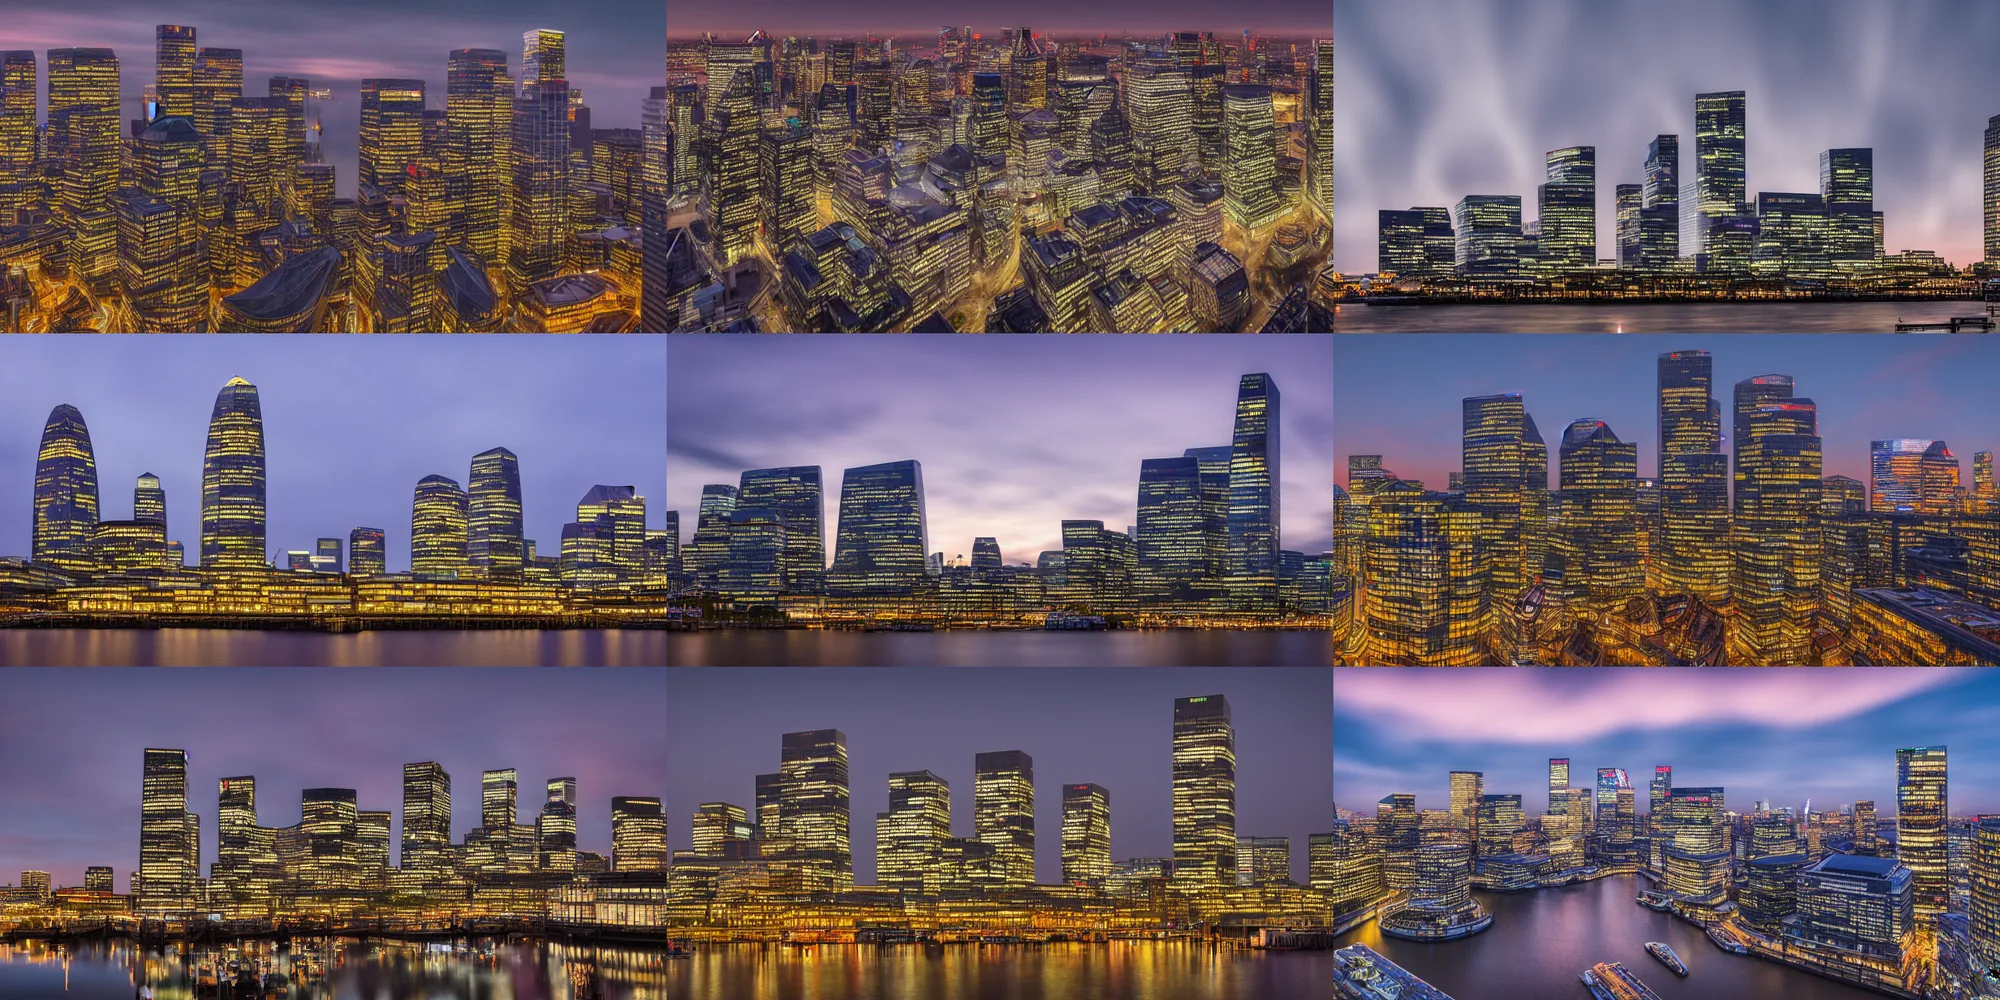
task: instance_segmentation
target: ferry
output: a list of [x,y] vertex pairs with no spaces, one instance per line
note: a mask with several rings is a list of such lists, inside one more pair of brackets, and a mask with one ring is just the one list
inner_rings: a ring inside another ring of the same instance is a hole
[[1719,926],[1712,926],[1706,929],[1706,934],[1715,945],[1726,952],[1739,955],[1746,955],[1750,953],[1749,948],[1734,937],[1723,933]]
[[1659,995],[1618,962],[1599,963],[1579,977],[1598,1000],[1663,1000]]
[[1669,945],[1662,942],[1646,942],[1644,946],[1646,951],[1674,972],[1677,976],[1686,977],[1689,973],[1688,968]]
[[1671,898],[1663,893],[1649,890],[1642,891],[1635,897],[1635,901],[1648,908],[1657,912],[1670,912],[1672,907]]

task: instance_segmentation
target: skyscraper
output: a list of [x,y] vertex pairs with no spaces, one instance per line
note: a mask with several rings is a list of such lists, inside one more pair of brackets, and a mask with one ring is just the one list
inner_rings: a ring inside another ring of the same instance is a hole
[[1932,916],[1946,912],[1951,896],[1949,865],[1949,806],[1946,747],[1898,748],[1897,753],[1897,859],[1913,873],[1913,903],[1918,916]]
[[1545,263],[1552,268],[1575,270],[1593,267],[1597,261],[1596,228],[1596,159],[1594,146],[1576,146],[1549,151],[1546,160],[1546,181],[1538,190],[1538,220],[1540,228],[1540,252]]
[[1240,378],[1230,464],[1230,503],[1228,517],[1228,583],[1234,599],[1247,608],[1266,610],[1276,607],[1281,533],[1280,474],[1280,394],[1270,374],[1246,374]]
[[52,410],[42,433],[35,469],[32,544],[32,561],[66,569],[88,569],[95,565],[89,545],[100,514],[97,472],[88,429],[79,410],[68,404],[60,404]]
[[1971,886],[1969,914],[1972,941],[1980,956],[1989,966],[2000,963],[2000,814],[1981,814],[1975,820],[1969,867]]
[[848,888],[853,884],[849,821],[848,760],[844,734],[835,729],[783,734],[778,815],[784,834],[791,839],[791,855],[801,861],[810,887],[822,889]]
[[468,505],[466,561],[470,566],[483,568],[489,577],[499,580],[519,580],[523,569],[525,556],[521,485],[517,456],[505,447],[497,447],[473,456],[468,484]]
[[[560,33],[540,32],[542,51],[529,57],[540,60],[536,66],[524,66],[520,94],[513,108],[511,218],[506,266],[508,284],[519,294],[534,282],[555,276],[560,272],[563,245],[570,235],[569,165],[572,141],[569,117],[570,91],[566,77],[548,75],[562,72]],[[556,35],[552,53],[547,47],[550,34]]]
[[141,909],[156,911],[181,909],[192,904],[193,874],[189,853],[199,847],[187,840],[186,804],[187,754],[185,750],[147,748],[144,752],[139,870]]
[[1476,839],[1479,803],[1484,793],[1482,771],[1451,771],[1448,776],[1448,813],[1456,830]]
[[1642,591],[1644,579],[1636,532],[1637,443],[1620,441],[1606,422],[1585,418],[1573,422],[1565,432],[1560,449],[1560,505],[1552,554],[1560,569],[1560,592],[1565,601],[1578,608],[1601,609],[1617,606]]
[[1988,263],[2000,264],[2000,114],[1990,119],[1984,134],[1983,201],[1983,226],[1985,259]]
[[642,197],[641,213],[643,273],[641,330],[668,331],[675,324],[667,318],[667,203],[668,190],[675,172],[671,156],[674,141],[669,127],[671,108],[665,85],[653,88],[642,106]]
[[1665,593],[1690,593],[1718,609],[1728,601],[1730,571],[1728,458],[1721,453],[1719,407],[1712,395],[1712,359],[1706,351],[1665,352],[1659,356],[1657,372],[1659,428],[1657,481],[1660,485],[1660,531],[1653,547],[1659,568],[1659,585]]
[[513,826],[517,819],[517,771],[513,768],[482,771],[481,792],[481,827],[489,831],[505,831]]
[[420,79],[383,79],[361,80],[359,151],[359,184],[386,196],[405,194],[406,168],[423,154],[423,126],[425,106],[425,82]]
[[620,797],[612,798],[612,840],[613,846],[612,869],[617,872],[651,871],[665,872],[667,859],[665,819],[660,799],[653,797]]
[[893,595],[904,593],[925,577],[928,549],[921,467],[915,459],[844,470],[834,561],[828,575],[828,592],[837,596]]
[[879,886],[919,894],[934,894],[939,890],[942,843],[950,837],[950,791],[947,781],[926,770],[890,773],[888,777],[889,810],[876,815],[876,881]]
[[1189,454],[1173,458],[1144,459],[1140,468],[1136,531],[1137,573],[1141,590],[1156,597],[1185,596],[1190,589],[1203,582],[1210,569],[1200,461]]
[[1747,664],[1794,665],[1806,663],[1819,596],[1821,452],[1813,400],[1793,396],[1790,376],[1767,375],[1737,382],[1735,405],[1735,554],[1731,601],[1738,611],[1728,643],[1732,662]]
[[357,527],[350,532],[348,546],[349,574],[357,577],[379,575],[386,572],[386,547],[385,534],[382,529],[369,527]]
[[822,514],[821,468],[816,466],[750,470],[741,474],[737,497],[738,509],[769,509],[784,528],[784,546],[780,564],[783,590],[788,593],[815,594],[824,592],[826,564]]
[[1477,538],[1490,554],[1489,585],[1494,604],[1508,612],[1501,617],[1502,629],[1510,632],[1517,617],[1511,612],[1528,588],[1539,582],[1546,547],[1547,449],[1519,393],[1463,398],[1461,429],[1465,504],[1478,515]]
[[450,149],[445,161],[447,173],[464,176],[465,197],[459,229],[466,245],[490,268],[505,260],[511,187],[513,88],[507,74],[507,56],[503,51],[488,49],[454,49],[448,57],[446,111]]
[[18,210],[25,207],[35,189],[30,178],[36,163],[39,117],[38,72],[35,52],[31,50],[0,50],[0,225],[13,225]]
[[1231,220],[1245,229],[1254,229],[1275,219],[1285,210],[1277,188],[1277,152],[1271,87],[1259,84],[1230,84],[1222,87],[1224,136],[1227,150],[1223,170],[1225,209]]
[[1235,883],[1236,810],[1234,737],[1228,702],[1222,694],[1175,699],[1174,706],[1173,741],[1173,834],[1176,880],[1184,879],[1195,890],[1210,890]]
[[1738,270],[1747,264],[1745,249],[1735,243],[1728,227],[1746,210],[1746,139],[1745,94],[1741,91],[1696,94],[1695,176],[1682,191],[1680,252],[1683,257],[1707,254],[1710,269]]
[[413,501],[411,537],[411,570],[420,577],[455,579],[465,569],[466,561],[468,511],[466,494],[456,481],[444,476],[430,475],[417,482]]
[[1099,785],[1086,783],[1063,785],[1062,806],[1062,878],[1065,883],[1098,885],[1111,872],[1109,791]]
[[1548,799],[1546,815],[1563,815],[1566,811],[1568,797],[1570,762],[1569,758],[1549,758],[1548,763],[1548,777],[1547,781]]
[[218,393],[209,424],[202,478],[201,565],[205,568],[230,569],[254,569],[266,566],[266,467],[260,402],[256,387],[240,377],[231,379]]
[[48,123],[45,147],[50,157],[62,160],[61,215],[72,231],[67,247],[75,278],[101,291],[107,290],[118,269],[118,221],[113,209],[114,194],[120,183],[121,146],[119,61],[109,48],[69,48],[48,50]]
[[1870,442],[1870,479],[1869,510],[1885,512],[1912,512],[1918,509],[1922,488],[1922,464],[1925,453],[1935,442],[1930,439],[1905,438],[1900,439],[1874,440]]
[[160,524],[164,527],[167,523],[166,504],[164,492],[158,477],[148,471],[137,478],[134,491],[134,520]]
[[975,760],[975,835],[980,842],[992,846],[994,853],[993,867],[996,883],[1009,888],[1028,888],[1035,884],[1034,774],[1032,756],[1018,750],[977,753]]
[[403,869],[442,874],[451,844],[451,786],[449,774],[436,761],[404,764],[400,865]]
[[194,71],[196,52],[196,30],[192,26],[158,25],[156,29],[156,91],[159,109],[147,115],[149,119],[163,115],[194,116]]

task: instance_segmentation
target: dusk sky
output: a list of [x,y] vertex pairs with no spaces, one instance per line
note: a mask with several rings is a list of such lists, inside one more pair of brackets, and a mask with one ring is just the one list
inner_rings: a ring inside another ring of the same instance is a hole
[[1021,0],[1001,6],[969,2],[937,3],[924,0],[867,0],[855,3],[828,4],[814,0],[764,0],[751,6],[724,0],[675,0],[668,4],[668,34],[676,38],[714,31],[724,35],[747,34],[760,27],[776,36],[811,32],[847,38],[898,33],[934,33],[943,25],[969,25],[989,39],[998,38],[1002,25],[1026,25],[1039,32],[1165,32],[1175,30],[1207,30],[1239,38],[1242,31],[1323,35],[1329,31],[1332,18],[1329,0],[1258,0],[1221,7],[1204,0],[1104,0],[1086,5],[1060,0]]
[[578,780],[578,847],[610,856],[610,798],[665,795],[664,670],[508,670],[436,668],[408,669],[0,669],[0,873],[0,882],[14,882],[22,869],[48,870],[56,885],[79,885],[88,865],[112,865],[121,893],[138,861],[143,752],[147,747],[187,749],[189,810],[200,815],[203,871],[216,857],[218,780],[245,774],[257,778],[259,824],[282,828],[298,821],[303,788],[355,788],[359,809],[391,811],[392,865],[400,842],[403,764],[436,760],[452,777],[454,843],[480,824],[480,772],[507,767],[518,769],[517,822],[531,822],[542,806],[546,779],[572,775]]
[[995,536],[1007,563],[1034,562],[1040,551],[1060,549],[1062,519],[1099,519],[1112,531],[1135,524],[1140,463],[1144,458],[1180,456],[1187,448],[1230,444],[1240,375],[1269,372],[1280,390],[1282,546],[1315,555],[1331,548],[1332,338],[1325,336],[1127,336],[891,337],[822,335],[805,337],[677,337],[669,344],[668,508],[680,510],[683,539],[692,538],[703,484],[737,484],[744,470],[799,465],[822,467],[826,556],[834,557],[842,473],[848,468],[915,458],[922,466],[930,548],[951,557],[969,553],[975,536]]
[[1330,671],[1325,668],[1235,668],[926,669],[922,668],[688,668],[669,671],[667,708],[668,840],[678,850],[690,844],[693,811],[702,802],[723,801],[754,809],[755,775],[779,770],[783,733],[833,728],[846,734],[849,762],[851,843],[857,884],[874,884],[874,816],[888,809],[887,775],[893,772],[931,770],[950,784],[953,835],[972,836],[976,753],[1020,749],[1034,760],[1037,875],[1042,883],[1060,882],[1061,784],[1092,782],[1110,792],[1112,859],[1172,856],[1172,705],[1176,698],[1220,694],[1228,699],[1235,734],[1237,833],[1291,838],[1294,879],[1304,882],[1309,835],[1330,829]]
[[34,471],[40,436],[51,409],[62,402],[78,407],[89,429],[98,468],[101,519],[131,518],[134,480],[145,471],[159,475],[166,494],[169,539],[182,541],[192,561],[200,549],[200,483],[207,428],[216,394],[234,375],[258,385],[263,414],[267,467],[268,551],[311,549],[317,537],[345,537],[357,525],[384,528],[391,572],[409,568],[411,510],[415,484],[426,475],[441,474],[466,486],[472,455],[499,445],[518,455],[524,496],[525,532],[545,555],[559,552],[562,525],[575,519],[576,504],[594,484],[632,485],[648,500],[647,525],[661,528],[665,415],[660,386],[665,350],[659,338],[507,336],[185,336],[121,338],[23,337],[0,341],[0,555],[26,558],[31,550]]
[[1930,249],[1960,266],[1980,259],[1982,131],[2000,108],[2000,62],[1990,58],[1986,42],[2000,35],[2000,5],[1972,0],[1685,0],[1665,6],[1651,0],[1342,0],[1336,5],[1340,210],[1335,259],[1346,272],[1376,270],[1377,210],[1453,205],[1466,194],[1519,194],[1531,220],[1547,151],[1577,144],[1597,147],[1598,256],[1614,257],[1615,184],[1641,182],[1648,141],[1661,132],[1680,135],[1682,183],[1693,178],[1694,96],[1701,92],[1746,90],[1748,192],[1818,192],[1818,155],[1827,148],[1873,147],[1876,209],[1885,213],[1886,250]]
[[1671,765],[1676,786],[1723,786],[1728,808],[1747,813],[1762,799],[1778,806],[1829,808],[1871,798],[1884,819],[1894,815],[1897,748],[1944,745],[1948,750],[1950,814],[1961,817],[2000,809],[2000,674],[1973,669],[1731,670],[1724,669],[1567,671],[1499,668],[1452,671],[1336,670],[1334,699],[1335,799],[1342,809],[1373,814],[1375,801],[1392,792],[1415,793],[1419,809],[1445,809],[1449,770],[1483,771],[1486,793],[1519,794],[1530,816],[1546,811],[1547,758],[1569,757],[1571,787],[1591,786],[1598,767],[1626,768],[1643,808],[1654,766]]
[[270,76],[304,76],[315,88],[332,87],[335,103],[321,106],[327,161],[336,165],[336,187],[341,198],[355,195],[360,80],[368,78],[423,78],[429,109],[444,109],[448,53],[459,48],[492,48],[508,54],[510,72],[518,79],[522,66],[522,33],[541,28],[565,31],[570,85],[583,91],[595,128],[639,128],[642,103],[651,87],[663,83],[662,0],[604,0],[583,4],[553,5],[526,0],[287,0],[283,3],[258,4],[224,0],[67,0],[59,4],[10,4],[0,36],[0,48],[36,49],[41,106],[46,114],[46,49],[109,46],[119,56],[126,119],[141,117],[143,88],[155,79],[155,25],[172,22],[197,28],[196,46],[243,49],[245,96],[265,96]]
[[1706,349],[1714,360],[1713,394],[1723,413],[1723,450],[1728,453],[1734,382],[1770,372],[1794,376],[1795,394],[1815,400],[1824,451],[1823,475],[1842,474],[1868,483],[1870,441],[1902,437],[1943,439],[1961,461],[1961,482],[1971,485],[1973,452],[2000,448],[2000,397],[1992,392],[1993,373],[2000,368],[2000,343],[1975,337],[1888,335],[1417,335],[1343,336],[1335,370],[1335,446],[1339,482],[1346,487],[1349,454],[1378,454],[1397,475],[1441,490],[1462,461],[1462,398],[1519,391],[1549,450],[1551,485],[1559,482],[1559,441],[1565,427],[1579,417],[1605,420],[1621,441],[1638,443],[1638,475],[1655,476],[1657,463],[1657,356],[1675,350]]

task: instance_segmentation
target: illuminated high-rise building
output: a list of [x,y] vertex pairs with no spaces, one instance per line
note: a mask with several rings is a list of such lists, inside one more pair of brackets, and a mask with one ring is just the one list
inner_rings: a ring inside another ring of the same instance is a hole
[[1222,87],[1224,135],[1227,150],[1222,172],[1225,194],[1225,209],[1232,221],[1246,229],[1253,229],[1274,220],[1285,211],[1277,185],[1277,149],[1271,88],[1260,84],[1230,84]]
[[1516,838],[1527,827],[1522,805],[1522,797],[1518,794],[1484,793],[1475,801],[1472,844],[1477,858],[1482,859],[1514,852]]
[[1210,889],[1235,883],[1236,806],[1234,737],[1228,702],[1221,694],[1176,699],[1174,705],[1173,748],[1173,831],[1176,879],[1184,879],[1195,889]]
[[356,527],[350,533],[348,543],[348,572],[357,577],[386,574],[386,543],[384,531],[380,528]]
[[68,253],[75,278],[95,288],[107,289],[118,271],[118,221],[112,201],[120,182],[121,147],[119,62],[113,50],[105,48],[67,48],[48,51],[48,92],[46,156],[62,161],[61,216],[70,229]]
[[1549,758],[1548,763],[1547,780],[1548,804],[1546,810],[1546,815],[1564,815],[1567,809],[1569,784],[1570,762],[1569,758]]
[[612,840],[613,846],[612,869],[617,872],[651,871],[665,872],[667,858],[665,819],[660,799],[653,797],[619,797],[612,798]]
[[1108,790],[1096,784],[1064,784],[1062,796],[1062,876],[1065,883],[1099,885],[1112,872],[1110,845],[1110,810]]
[[307,788],[301,792],[301,818],[299,833],[303,841],[298,877],[302,887],[311,890],[352,890],[360,886],[359,813],[355,789],[346,788]]
[[209,142],[211,150],[226,149],[233,102],[243,97],[243,54],[241,49],[204,47],[197,50],[192,72],[193,100],[191,108],[178,113],[190,115],[203,139]]
[[31,199],[37,192],[35,186],[39,115],[38,70],[35,53],[31,50],[0,50],[0,226],[14,224],[17,210],[36,207]]
[[1982,814],[1976,818],[1972,831],[1973,839],[1968,867],[1971,884],[1969,915],[1972,941],[1980,957],[1989,967],[2000,963],[2000,814]]
[[267,81],[267,97],[275,101],[278,140],[272,146],[272,162],[278,172],[289,174],[294,167],[304,162],[307,154],[307,114],[306,105],[311,87],[310,81],[304,78],[287,76],[272,76]]
[[32,561],[66,569],[90,569],[94,564],[89,545],[100,517],[98,478],[88,429],[79,410],[68,404],[60,404],[52,410],[42,433],[35,469],[32,545]]
[[784,541],[779,566],[782,590],[789,593],[814,594],[823,592],[825,585],[826,561],[822,514],[821,468],[816,466],[747,470],[741,474],[737,497],[737,509],[765,509],[771,511],[783,527]]
[[1901,748],[1897,749],[1897,859],[1913,873],[1913,905],[1918,916],[1934,916],[1946,912],[1952,896],[1949,863],[1950,822],[1946,747]]
[[1681,214],[1679,245],[1681,257],[1707,257],[1710,270],[1740,270],[1747,265],[1747,246],[1739,246],[1731,227],[1746,210],[1746,120],[1744,91],[1696,94],[1695,114],[1696,124],[1694,177],[1685,184],[1679,202]]
[[980,842],[991,846],[994,852],[993,867],[995,883],[1006,888],[1026,888],[1035,885],[1034,828],[1034,778],[1032,757],[1021,750],[978,753],[975,758],[975,836]]
[[535,823],[535,834],[537,846],[537,868],[545,872],[567,874],[576,871],[577,850],[575,778],[550,778],[546,784],[547,797]]
[[419,481],[414,492],[411,538],[411,571],[419,577],[454,579],[465,569],[468,526],[468,500],[465,492],[456,481],[444,476],[430,475]]
[[827,577],[829,593],[835,596],[894,595],[904,593],[925,579],[928,550],[921,467],[915,459],[844,470],[834,560]]
[[1597,262],[1596,225],[1596,147],[1576,146],[1549,151],[1546,161],[1546,182],[1539,187],[1538,198],[1539,247],[1542,258],[1551,267],[1572,270],[1593,267]]
[[[699,857],[722,857],[728,852],[727,844],[748,841],[757,829],[743,807],[728,803],[711,802],[700,804],[694,814],[691,831],[691,850]],[[764,775],[758,777],[775,779],[777,775]],[[878,853],[878,881],[881,869]],[[760,780],[760,791],[764,786]]]
[[799,861],[811,887],[823,889],[851,888],[853,879],[849,816],[848,760],[844,734],[835,729],[783,734],[779,779],[778,824],[791,843],[789,856]]
[[1572,607],[1595,609],[1614,608],[1642,591],[1644,579],[1636,532],[1637,444],[1620,441],[1606,422],[1587,418],[1572,422],[1564,434],[1560,449],[1559,478],[1561,491],[1551,556],[1561,595]]
[[711,107],[701,128],[709,150],[709,168],[701,174],[699,195],[703,219],[707,220],[718,263],[731,264],[752,253],[758,217],[758,136],[760,121],[755,105],[755,81],[750,69],[738,69],[730,80],[710,80]]
[[490,268],[505,259],[510,207],[514,96],[504,51],[489,49],[456,49],[448,56],[446,110],[450,143],[445,159],[447,173],[463,177],[465,195],[459,228],[465,245]]
[[518,580],[522,574],[525,557],[521,483],[517,456],[505,447],[497,447],[473,456],[467,490],[468,513],[466,561],[469,566],[483,569],[488,577],[501,580]]
[[87,866],[85,870],[84,888],[88,891],[95,892],[114,892],[114,870],[108,866]]
[[1984,155],[1983,178],[1983,210],[1984,260],[1990,264],[2000,264],[2000,114],[1990,118],[1984,134],[1983,149]]
[[1140,470],[1135,544],[1139,588],[1154,597],[1185,596],[1210,575],[1208,517],[1204,504],[1200,460],[1190,454],[1175,458],[1143,459]]
[[1668,593],[1690,593],[1715,608],[1725,605],[1729,596],[1730,554],[1728,546],[1730,509],[1728,459],[1720,451],[1720,413],[1712,392],[1712,358],[1706,351],[1663,352],[1657,362],[1659,436],[1657,478],[1660,488],[1660,532],[1653,548],[1661,588]]
[[451,784],[449,774],[436,761],[404,764],[400,864],[403,869],[440,872],[444,867],[451,842]]
[[231,379],[218,393],[211,416],[205,450],[202,481],[201,567],[220,569],[256,569],[266,566],[266,464],[260,402],[256,386],[239,377]]
[[199,254],[201,223],[198,202],[205,163],[201,139],[190,117],[177,115],[155,118],[127,144],[136,185],[120,190],[116,199],[119,284],[145,332],[202,332],[208,330],[209,313],[208,289],[209,268],[203,266]]
[[1280,394],[1270,374],[1243,374],[1239,383],[1230,466],[1230,501],[1228,517],[1228,585],[1234,600],[1244,607],[1265,610],[1277,606],[1281,532],[1280,475]]
[[670,125],[673,109],[666,86],[656,86],[643,103],[641,128],[642,150],[640,219],[642,232],[642,283],[641,330],[664,331],[672,327],[668,319],[667,228],[667,203],[674,174],[673,148],[675,143]]
[[[571,230],[570,167],[572,139],[569,117],[569,86],[565,78],[532,75],[535,67],[524,67],[521,92],[513,107],[511,216],[506,265],[507,280],[517,295],[522,293],[534,282],[557,276],[561,269],[563,247]],[[544,63],[540,73],[547,74],[552,67]],[[562,68],[559,56],[553,68]]]
[[1476,837],[1479,803],[1483,793],[1483,773],[1475,771],[1451,771],[1448,776],[1448,814],[1455,829],[1471,837]]
[[1873,168],[1873,150],[1868,148],[1825,149],[1820,155],[1820,200],[1823,212],[1824,252],[1831,267],[1849,271],[1876,262]]
[[134,492],[134,520],[159,524],[163,526],[167,524],[165,494],[158,477],[149,472],[140,474],[136,482]]
[[[1162,187],[1180,177],[1198,150],[1191,150],[1194,118],[1192,79],[1187,67],[1143,63],[1130,69],[1124,80],[1124,97],[1133,131],[1135,154],[1146,166],[1148,179],[1156,187]],[[1254,148],[1252,143],[1253,107],[1240,107],[1244,158],[1240,167],[1246,177],[1253,173]]]
[[594,544],[589,557],[609,573],[609,582],[640,579],[644,572],[645,520],[645,501],[632,486],[596,484],[578,501],[577,524],[594,527]]
[[1870,441],[1870,479],[1869,510],[1885,512],[1914,512],[1919,509],[1923,485],[1924,456],[1936,442],[1930,439],[1907,438]]
[[406,167],[422,156],[425,101],[425,82],[420,79],[382,79],[361,80],[359,155],[359,184],[387,196],[405,194]]
[[1855,853],[1864,854],[1876,854],[1879,849],[1879,836],[1877,812],[1874,800],[1858,800],[1853,804],[1851,831]]
[[1314,38],[1306,84],[1305,107],[1308,123],[1308,189],[1315,205],[1319,208],[1329,225],[1333,224],[1334,204],[1334,39]]
[[876,815],[876,881],[879,886],[916,894],[935,894],[940,888],[943,842],[950,838],[950,795],[948,782],[928,771],[895,772],[888,775],[889,810]]
[[190,26],[158,25],[156,29],[156,74],[155,91],[158,99],[156,109],[147,114],[148,120],[164,115],[190,116],[194,115],[194,71],[196,55],[196,29]]
[[530,84],[569,79],[566,69],[566,45],[564,32],[550,29],[534,29],[523,33],[523,68],[521,82],[524,88]]
[[1996,482],[1994,476],[1993,451],[1989,450],[1983,450],[1973,453],[1973,485],[1971,497],[1981,512],[1994,513],[1996,506],[2000,506],[2000,489],[1996,489]]
[[1478,540],[1489,554],[1488,584],[1494,605],[1509,612],[1500,617],[1502,624],[1517,621],[1511,611],[1527,589],[1538,582],[1546,547],[1547,449],[1519,393],[1463,398],[1462,402],[1462,463],[1465,505],[1478,515]]
[[199,847],[187,841],[187,754],[186,750],[147,748],[144,752],[139,870],[139,908],[151,911],[170,911],[192,906],[195,873],[188,856]]
[[1731,601],[1739,614],[1733,618],[1729,645],[1731,662],[1749,665],[1796,665],[1806,663],[1819,601],[1821,448],[1813,400],[1792,396],[1792,378],[1769,374],[1737,382],[1735,405],[1735,554]]
[[517,771],[513,768],[482,771],[481,792],[481,827],[490,831],[510,829],[517,821]]

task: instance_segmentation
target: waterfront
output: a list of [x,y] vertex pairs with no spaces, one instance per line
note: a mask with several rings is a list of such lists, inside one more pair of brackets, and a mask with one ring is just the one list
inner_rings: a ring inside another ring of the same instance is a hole
[[0,629],[0,665],[21,666],[659,666],[667,661],[668,634],[658,630],[469,630],[373,631],[350,633],[205,629]]
[[667,977],[671,995],[688,1000],[1271,1000],[1325,996],[1332,977],[1332,952],[1268,952],[1216,949],[1203,945],[1166,942],[1119,941],[1106,944],[952,946],[930,951],[918,946],[823,946],[792,948],[746,945],[702,947],[689,960],[670,962]]
[[667,994],[666,952],[640,949],[579,947],[547,942],[503,942],[487,939],[428,944],[303,938],[291,947],[256,941],[228,947],[171,947],[142,949],[126,941],[68,946],[0,944],[0,997],[70,996],[79,1000],[129,1000],[141,980],[152,986],[156,1000],[191,1000],[198,973],[234,961],[260,972],[280,972],[292,980],[288,1000],[327,1000],[364,997],[370,1000],[488,1000],[503,996],[519,1000],[662,1000]]
[[[1337,948],[1361,942],[1457,1000],[1532,1000],[1588,996],[1577,975],[1598,962],[1622,962],[1666,1000],[1725,997],[1741,1000],[1860,1000],[1882,996],[1759,958],[1724,954],[1692,923],[1639,906],[1634,900],[1641,883],[1635,875],[1600,879],[1586,884],[1514,894],[1473,894],[1495,916],[1491,928],[1468,939],[1438,944],[1422,944],[1385,937],[1373,921],[1335,940]],[[1679,979],[1643,949],[1646,941],[1665,941],[1691,969],[1688,978]]]
[[1330,631],[1197,629],[1085,631],[1004,631],[952,630],[923,633],[877,633],[837,630],[725,630],[673,633],[667,652],[669,666],[1053,666],[1320,666],[1332,663],[1333,645]]
[[1898,322],[1939,322],[1953,317],[1985,315],[1986,304],[1976,300],[1941,300],[1933,301],[1684,303],[1460,304],[1405,306],[1342,304],[1337,311],[1335,328],[1337,333],[1575,333],[1579,332],[1736,333],[1805,333],[1810,332],[1893,333]]

